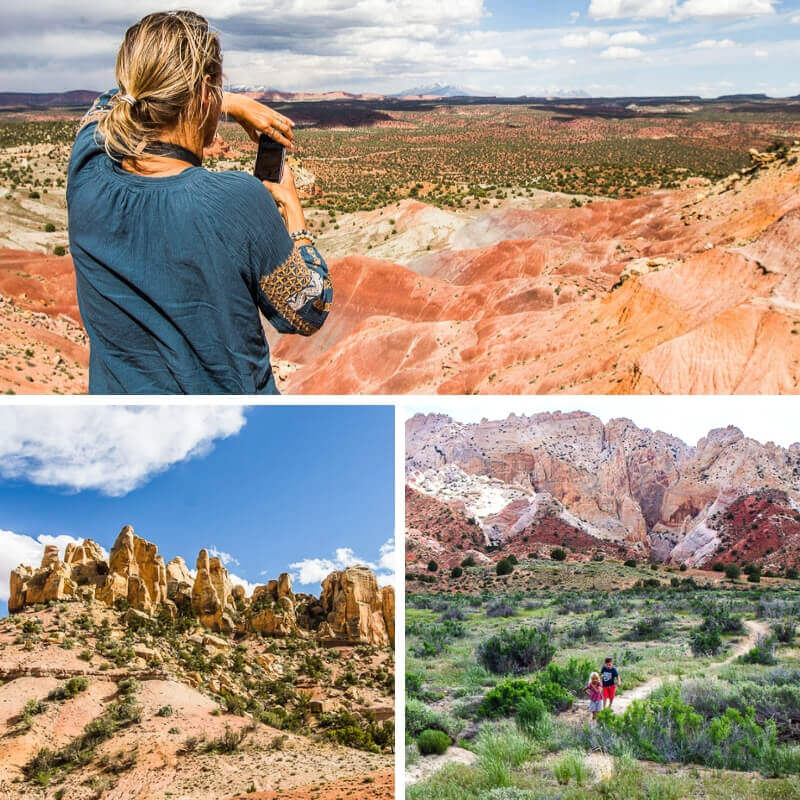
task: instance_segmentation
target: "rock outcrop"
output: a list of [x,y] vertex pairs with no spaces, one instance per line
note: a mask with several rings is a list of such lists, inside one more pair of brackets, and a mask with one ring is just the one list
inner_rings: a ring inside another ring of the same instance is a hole
[[282,573],[277,580],[273,580],[263,586],[258,586],[254,589],[250,605],[251,616],[249,622],[251,630],[260,634],[278,636],[303,635],[298,626],[296,611],[295,597],[292,590],[291,577],[286,573]]
[[[132,527],[124,526],[106,559],[101,548],[92,539],[67,546],[63,562],[56,546],[46,546],[39,568],[21,565],[11,572],[9,610],[13,614],[30,605],[85,597],[119,608],[126,607],[130,619],[143,620],[166,611],[172,615],[195,616],[205,628],[226,635],[312,638],[343,645],[370,644],[388,648],[394,641],[394,595],[392,587],[379,589],[375,575],[366,567],[359,566],[331,574],[323,583],[322,598],[294,593],[290,574],[285,573],[254,590],[250,598],[242,585],[234,586],[222,561],[204,549],[199,552],[194,578],[182,557],[176,557],[165,565],[156,545],[135,535]],[[198,642],[225,640],[199,637]]]
[[394,610],[394,588],[390,586],[379,589],[375,574],[368,567],[357,565],[331,574],[322,582],[321,604],[326,615],[326,621],[320,626],[319,636],[322,640],[334,643],[362,643],[389,647],[393,642],[394,631],[393,614],[391,622],[387,625],[386,612]]
[[[732,547],[746,532],[731,532],[725,522],[733,502],[766,491],[781,491],[782,500],[771,502],[769,514],[775,517],[782,508],[791,520],[800,508],[800,443],[786,448],[753,440],[733,426],[712,430],[693,447],[666,433],[639,428],[629,419],[613,419],[604,425],[600,419],[583,412],[510,416],[504,420],[462,424],[442,415],[418,415],[407,422],[406,448],[407,482],[412,495],[407,505],[408,534],[415,546],[409,549],[414,561],[427,557],[446,567],[457,565],[449,556],[477,546],[499,559],[503,554],[526,555],[536,544],[564,546],[587,557],[597,551],[613,557],[642,557],[694,566],[709,563],[720,548]],[[746,548],[766,564],[776,560],[778,550],[793,562],[800,558],[791,542],[786,549],[770,534],[772,553],[761,552],[756,541]],[[775,523],[771,527],[793,538],[789,527]],[[761,517],[766,532],[766,510]]]
[[218,557],[209,557],[207,550],[201,549],[196,562],[197,574],[193,587],[191,597],[192,607],[203,625],[209,628],[226,633],[231,633],[235,627],[230,614],[235,608],[233,597],[233,588],[226,569]]

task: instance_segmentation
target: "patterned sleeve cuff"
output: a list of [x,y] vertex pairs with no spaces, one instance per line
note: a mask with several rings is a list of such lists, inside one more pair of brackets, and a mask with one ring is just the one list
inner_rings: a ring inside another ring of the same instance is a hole
[[283,332],[294,332],[308,336],[317,331],[323,324],[331,307],[332,287],[327,266],[316,248],[308,245],[294,247],[282,264],[260,279],[259,285],[269,305],[277,314],[280,319],[272,321],[276,328]]

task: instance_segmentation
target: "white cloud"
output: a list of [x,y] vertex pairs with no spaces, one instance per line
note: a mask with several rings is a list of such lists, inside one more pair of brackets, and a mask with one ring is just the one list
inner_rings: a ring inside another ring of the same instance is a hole
[[562,46],[568,48],[581,48],[605,46],[620,46],[643,45],[653,43],[656,39],[651,36],[646,36],[637,31],[625,31],[612,34],[599,30],[592,30],[585,33],[566,34],[560,41]]
[[577,22],[580,16],[580,12],[578,11],[571,11],[569,17],[570,15],[570,21],[573,23]]
[[95,406],[69,407],[6,407],[0,408],[0,476],[9,479],[20,479],[40,485],[55,486],[77,491],[92,489],[110,496],[121,496],[146,483],[155,475],[184,460],[204,455],[212,448],[214,441],[237,433],[245,423],[244,410],[239,407],[180,407],[176,406],[146,407]]
[[697,19],[733,19],[774,14],[777,0],[686,0],[682,2],[675,0],[591,0],[588,16],[597,19],[646,18],[662,18],[671,17],[676,20]]
[[795,15],[790,18],[790,23],[795,24],[800,24],[800,14]]
[[217,549],[216,547],[209,547],[208,552],[210,556],[219,558],[222,564],[226,566],[230,564],[238,565],[241,563],[235,557],[228,553]]
[[591,0],[589,11],[589,16],[596,19],[615,19],[629,17],[633,18],[662,17],[668,16],[672,10],[675,0]]
[[375,571],[381,586],[394,582],[396,567],[395,559],[396,555],[395,542],[393,537],[381,545],[377,564],[367,559],[357,556],[351,548],[337,548],[332,558],[316,558],[306,559],[290,564],[292,580],[299,585],[311,585],[319,583],[332,572],[342,570],[349,566],[360,564],[366,566]]
[[777,0],[687,0],[675,7],[673,18],[677,20],[694,19],[731,19],[770,15],[775,13],[775,7]]
[[729,48],[736,47],[736,43],[729,39],[717,40],[711,39],[707,39],[699,42],[694,45],[694,49],[708,49]]
[[40,535],[36,538],[6,530],[0,530],[0,600],[7,601],[9,597],[9,584],[11,571],[21,564],[27,565],[36,568],[40,566],[46,545],[57,545],[62,559],[67,545],[72,542],[78,544],[83,541],[67,535]]
[[769,56],[769,52],[765,50],[757,48],[753,52],[754,56],[755,56],[759,58],[765,58]]
[[240,585],[244,587],[247,596],[251,595],[258,584],[249,581],[233,573],[229,573],[229,579],[233,585]]
[[638,59],[644,55],[642,51],[636,48],[623,47],[619,46],[615,46],[609,48],[601,53],[601,57],[607,59],[621,60]]

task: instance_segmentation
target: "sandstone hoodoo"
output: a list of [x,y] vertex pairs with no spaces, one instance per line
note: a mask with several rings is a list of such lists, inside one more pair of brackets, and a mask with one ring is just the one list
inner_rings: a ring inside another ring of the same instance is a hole
[[629,558],[706,568],[717,562],[751,564],[778,575],[800,563],[800,443],[786,448],[753,440],[734,427],[713,430],[694,447],[669,434],[642,429],[628,419],[614,419],[604,425],[600,419],[583,412],[555,412],[465,425],[442,415],[418,415],[406,422],[407,530],[409,568],[424,573],[430,564],[452,568],[471,556],[476,562],[549,553],[556,548],[566,549],[569,558],[609,557],[623,560]]
[[287,572],[255,589],[249,598],[242,586],[234,586],[222,561],[202,549],[197,557],[195,578],[181,556],[166,564],[156,545],[137,536],[131,526],[123,527],[107,558],[96,542],[86,538],[81,545],[69,544],[61,561],[57,546],[47,545],[39,568],[21,565],[11,572],[9,610],[13,614],[28,606],[58,601],[95,600],[118,610],[131,608],[153,617],[165,613],[173,618],[194,616],[204,628],[228,635],[244,636],[249,633],[278,637],[311,637],[328,644],[390,646],[394,643],[394,587],[379,587],[375,574],[368,567],[356,565],[330,575],[323,581],[321,598],[293,592],[291,577]]

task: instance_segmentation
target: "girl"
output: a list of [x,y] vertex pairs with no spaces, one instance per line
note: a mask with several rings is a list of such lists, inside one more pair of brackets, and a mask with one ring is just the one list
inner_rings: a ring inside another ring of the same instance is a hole
[[599,673],[592,671],[589,682],[583,692],[589,695],[589,709],[592,716],[592,721],[596,720],[597,714],[602,710],[603,704],[603,689]]

